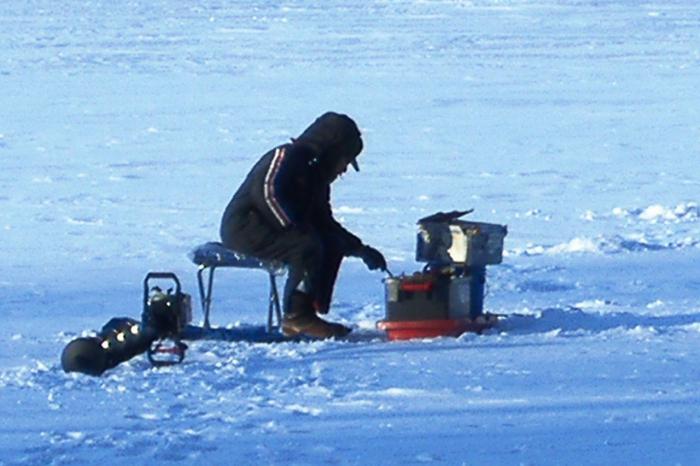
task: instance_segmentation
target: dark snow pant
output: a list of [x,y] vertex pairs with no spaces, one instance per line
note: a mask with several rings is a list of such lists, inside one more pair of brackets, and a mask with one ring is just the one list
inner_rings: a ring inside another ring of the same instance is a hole
[[283,301],[284,313],[288,314],[291,308],[291,294],[301,286],[311,296],[316,310],[322,313],[328,312],[338,271],[344,255],[339,241],[330,234],[313,229],[303,230],[294,228],[278,232],[262,221],[255,212],[249,212],[242,218],[238,218],[222,228],[221,234],[223,243],[226,247],[262,260],[273,260],[282,262],[288,267],[288,277],[284,288]]
[[336,241],[331,237],[316,233],[302,234],[300,238],[295,235],[280,238],[280,242],[292,241],[289,250],[290,254],[285,262],[288,266],[288,276],[284,291],[285,312],[289,311],[291,295],[294,291],[300,289],[311,296],[315,310],[321,313],[327,313],[330,307],[334,286],[343,256]]

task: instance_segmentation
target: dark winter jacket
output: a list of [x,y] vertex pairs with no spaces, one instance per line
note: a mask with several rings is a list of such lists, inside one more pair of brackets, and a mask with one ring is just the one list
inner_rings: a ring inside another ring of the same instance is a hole
[[221,237],[226,246],[251,254],[285,232],[294,229],[311,232],[322,237],[332,237],[346,255],[355,255],[362,246],[361,240],[342,227],[333,217],[330,205],[331,170],[339,159],[354,160],[362,148],[360,133],[355,123],[347,116],[334,113],[326,113],[320,117],[292,143],[279,146],[265,154],[254,166],[226,208],[221,222]]

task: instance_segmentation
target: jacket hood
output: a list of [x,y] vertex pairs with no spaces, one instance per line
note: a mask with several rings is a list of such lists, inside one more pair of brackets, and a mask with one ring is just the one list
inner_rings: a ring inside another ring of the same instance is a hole
[[322,166],[332,164],[341,159],[349,161],[356,171],[360,171],[356,159],[362,150],[363,146],[360,132],[355,122],[347,115],[328,111],[319,117],[297,138],[296,142],[310,146],[317,156]]

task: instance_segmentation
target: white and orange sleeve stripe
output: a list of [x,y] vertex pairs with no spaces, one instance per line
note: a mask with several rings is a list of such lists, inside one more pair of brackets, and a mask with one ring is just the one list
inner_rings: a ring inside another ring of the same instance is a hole
[[292,223],[288,215],[279,201],[275,186],[280,170],[280,168],[285,159],[286,151],[283,147],[276,149],[269,167],[264,180],[264,199],[267,205],[275,217],[282,227],[286,227]]

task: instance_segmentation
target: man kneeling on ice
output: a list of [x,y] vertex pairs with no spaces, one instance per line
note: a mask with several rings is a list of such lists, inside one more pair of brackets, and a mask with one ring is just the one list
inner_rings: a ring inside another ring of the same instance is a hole
[[360,131],[354,121],[346,115],[329,112],[319,117],[297,138],[266,153],[254,166],[227,206],[223,216],[220,231],[222,242],[228,248],[260,259],[282,261],[288,268],[288,278],[284,289],[282,330],[285,336],[303,335],[316,338],[344,337],[351,329],[338,323],[327,322],[317,315],[328,313],[339,266],[344,256],[360,257],[370,270],[386,270],[386,260],[379,251],[362,243],[360,239],[341,226],[333,217],[330,205],[330,185],[352,165],[355,170],[360,171],[356,159],[363,147]]

